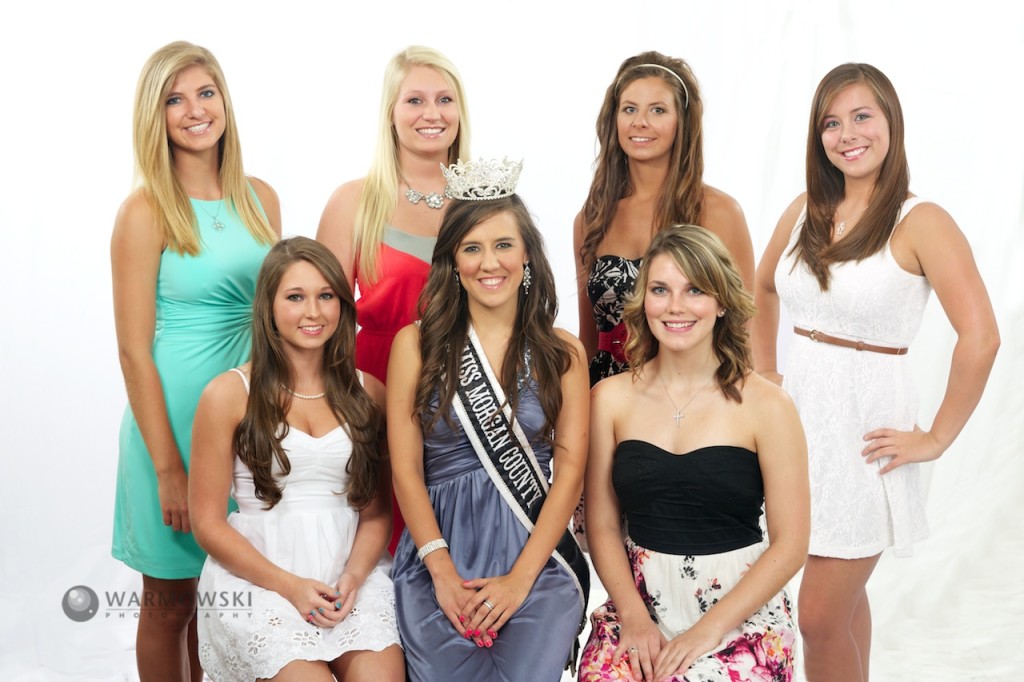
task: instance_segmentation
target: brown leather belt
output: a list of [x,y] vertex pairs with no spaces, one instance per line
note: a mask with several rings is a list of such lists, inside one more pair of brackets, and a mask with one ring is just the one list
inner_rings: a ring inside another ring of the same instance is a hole
[[816,330],[810,331],[794,326],[794,332],[798,335],[810,338],[813,341],[854,349],[858,351],[866,351],[891,355],[904,355],[908,353],[909,347],[890,347],[868,344],[862,341],[856,341],[832,336]]

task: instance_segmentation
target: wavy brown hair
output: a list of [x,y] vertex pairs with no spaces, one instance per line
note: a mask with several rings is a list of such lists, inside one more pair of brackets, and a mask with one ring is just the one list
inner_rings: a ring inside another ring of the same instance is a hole
[[[422,367],[416,388],[415,408],[426,430],[430,431],[441,417],[450,423],[450,408],[460,373],[460,359],[468,338],[469,316],[466,291],[455,279],[455,254],[467,234],[480,223],[498,214],[509,213],[518,225],[532,274],[532,282],[528,296],[520,286],[515,321],[503,361],[499,380],[513,413],[518,403],[518,378],[524,370],[525,350],[531,349],[531,371],[545,417],[545,425],[541,432],[547,437],[554,427],[562,407],[561,376],[570,369],[573,350],[554,330],[557,302],[553,273],[544,253],[543,240],[524,203],[516,194],[505,198],[486,201],[453,200],[443,219],[433,254],[429,277],[420,299],[420,344]],[[436,394],[437,407],[431,406]]]
[[612,84],[608,87],[597,121],[597,136],[600,147],[591,188],[581,213],[584,237],[579,256],[587,267],[594,262],[597,248],[605,236],[617,209],[618,201],[634,192],[628,171],[627,157],[619,144],[617,123],[621,93],[630,83],[641,78],[656,77],[664,81],[673,92],[678,119],[666,183],[655,213],[655,225],[670,225],[676,223],[701,223],[703,216],[703,159],[702,104],[698,83],[688,64],[684,60],[667,56],[655,51],[648,51],[626,59],[621,65]]
[[638,375],[644,365],[658,354],[659,344],[648,324],[644,307],[651,264],[655,257],[663,254],[669,256],[695,287],[716,299],[726,312],[716,320],[712,335],[712,343],[715,354],[720,363],[716,373],[717,384],[725,397],[742,403],[739,385],[752,370],[752,357],[745,323],[757,313],[751,294],[745,290],[740,274],[729,251],[715,234],[704,228],[691,225],[671,225],[656,235],[643,258],[634,292],[625,305],[623,316],[628,335],[625,351],[634,376]]
[[[862,260],[880,251],[886,244],[894,228],[902,206],[909,193],[909,168],[904,144],[905,130],[903,114],[897,94],[891,82],[880,70],[868,64],[848,63],[834,68],[820,81],[814,96],[809,120],[806,158],[807,212],[805,221],[791,253],[806,265],[815,276],[822,290],[828,290],[830,281],[829,267],[833,263]],[[854,84],[864,84],[870,89],[888,122],[890,139],[888,152],[879,170],[879,174],[867,208],[854,231],[838,242],[832,243],[833,221],[836,209],[846,193],[843,173],[828,160],[821,139],[826,113],[839,92]]]
[[285,272],[294,262],[305,261],[316,267],[327,281],[340,301],[341,313],[337,329],[324,345],[321,372],[328,404],[352,441],[354,451],[345,468],[350,477],[346,490],[350,504],[357,509],[365,508],[377,495],[385,468],[386,454],[383,437],[383,414],[361,385],[354,365],[354,344],[356,315],[353,296],[337,258],[323,245],[305,236],[281,240],[271,248],[259,271],[254,301],[250,391],[245,415],[235,431],[233,439],[234,452],[252,473],[257,497],[270,509],[280,501],[283,491],[272,471],[274,459],[285,477],[290,471],[290,462],[281,442],[289,430],[287,416],[292,396],[281,387],[293,385],[293,371],[273,319],[273,304]]

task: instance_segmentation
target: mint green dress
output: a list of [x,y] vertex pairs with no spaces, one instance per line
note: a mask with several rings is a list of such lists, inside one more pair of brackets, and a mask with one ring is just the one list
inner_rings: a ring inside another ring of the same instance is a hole
[[[252,305],[258,271],[270,245],[258,243],[241,221],[222,201],[190,200],[199,225],[201,249],[197,256],[182,255],[166,249],[161,256],[156,289],[156,326],[152,352],[163,389],[170,425],[187,471],[189,466],[193,418],[202,389],[217,375],[248,360],[250,354]],[[199,577],[206,556],[190,533],[176,532],[164,525],[153,464],[129,405],[121,423],[112,555],[145,575],[166,580]]]

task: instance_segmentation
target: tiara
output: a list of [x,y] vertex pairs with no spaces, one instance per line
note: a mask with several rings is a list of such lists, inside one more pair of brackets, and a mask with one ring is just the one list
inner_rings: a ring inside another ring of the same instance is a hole
[[502,198],[515,194],[516,187],[522,168],[522,161],[510,162],[507,157],[500,162],[496,159],[472,161],[464,163],[460,161],[447,167],[441,164],[441,169],[446,181],[445,196],[452,199],[480,201]]

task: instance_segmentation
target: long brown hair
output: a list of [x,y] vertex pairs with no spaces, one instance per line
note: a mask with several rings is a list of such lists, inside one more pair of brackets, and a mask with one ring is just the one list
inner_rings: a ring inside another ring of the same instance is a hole
[[646,363],[658,354],[659,344],[648,325],[644,305],[651,263],[659,255],[667,255],[698,289],[715,298],[725,310],[725,315],[716,319],[712,337],[713,350],[720,363],[716,373],[717,384],[726,397],[737,402],[743,402],[738,385],[752,370],[752,357],[745,323],[756,314],[752,296],[744,289],[742,279],[729,251],[715,234],[701,227],[690,225],[671,225],[656,235],[643,258],[633,293],[625,305],[623,317],[629,335],[625,350],[632,371],[636,376]]
[[290,472],[290,463],[281,442],[290,430],[286,418],[292,399],[281,387],[293,385],[293,370],[285,352],[273,318],[273,303],[286,270],[297,261],[308,262],[320,271],[342,304],[338,327],[325,344],[321,372],[328,403],[352,441],[353,451],[346,468],[349,478],[346,491],[350,504],[357,509],[365,508],[377,495],[386,457],[383,438],[383,414],[361,386],[354,364],[355,310],[353,295],[336,257],[323,245],[305,236],[281,240],[271,248],[259,272],[253,306],[253,331],[251,359],[251,386],[245,415],[234,433],[233,446],[236,454],[252,473],[257,495],[269,510],[281,500],[283,490],[271,471],[275,458],[284,476]]
[[[506,350],[499,380],[514,413],[518,400],[518,378],[524,370],[524,357],[527,348],[531,349],[531,371],[545,417],[545,425],[541,432],[547,436],[554,427],[562,406],[561,376],[570,369],[572,348],[554,332],[557,301],[553,274],[544,252],[543,240],[524,203],[517,195],[486,201],[453,200],[443,219],[433,254],[429,278],[420,299],[420,343],[422,367],[417,384],[415,408],[428,432],[442,418],[449,422],[449,411],[459,377],[460,359],[468,337],[469,319],[467,296],[463,287],[455,281],[455,253],[466,235],[481,222],[501,213],[509,213],[518,225],[532,272],[532,282],[528,296],[520,286],[515,322]],[[431,404],[437,392],[436,410]]]
[[612,84],[607,89],[596,125],[600,150],[595,165],[595,173],[588,196],[582,210],[584,240],[579,254],[586,267],[591,264],[615,214],[619,200],[634,191],[628,171],[628,158],[619,144],[617,122],[621,93],[630,83],[641,78],[658,77],[673,91],[678,119],[666,183],[655,213],[655,225],[668,225],[676,223],[701,223],[703,216],[703,159],[702,104],[698,83],[688,64],[684,60],[667,56],[655,51],[648,51],[626,59],[621,65]]
[[[814,96],[809,120],[806,158],[807,212],[805,221],[792,251],[796,261],[803,261],[815,276],[822,290],[828,290],[830,279],[829,266],[833,263],[862,260],[880,251],[888,241],[909,192],[909,170],[904,143],[905,129],[903,114],[897,94],[891,82],[880,70],[868,64],[848,63],[834,68],[820,81]],[[836,243],[831,243],[834,212],[846,193],[843,173],[829,161],[821,141],[821,135],[826,113],[840,91],[854,84],[864,84],[871,90],[889,125],[889,150],[880,168],[875,187],[866,210],[854,231]]]

